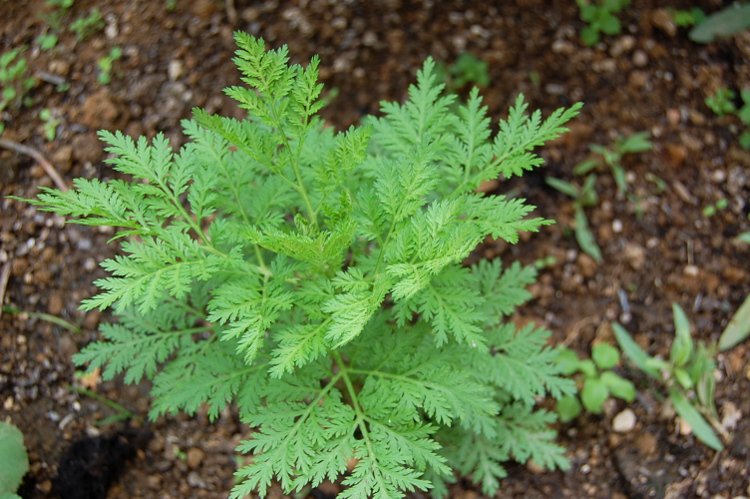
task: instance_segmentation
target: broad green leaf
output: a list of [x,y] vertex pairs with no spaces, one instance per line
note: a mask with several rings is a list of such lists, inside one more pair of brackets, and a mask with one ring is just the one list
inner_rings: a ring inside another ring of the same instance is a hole
[[618,18],[611,14],[607,14],[600,19],[600,25],[601,31],[608,35],[612,35],[620,33],[621,27],[620,22]]
[[20,485],[24,476],[29,468],[28,456],[23,441],[23,434],[12,424],[0,421],[0,464],[0,496],[8,494],[12,497]]
[[579,361],[578,370],[582,373],[587,377],[592,377],[596,376],[597,370],[595,365],[593,361],[589,359]]
[[618,350],[613,346],[607,343],[597,343],[592,348],[592,358],[598,367],[600,369],[604,370],[609,369],[615,366],[619,363],[620,359]]
[[[722,333],[719,340],[718,347],[720,351],[727,351],[746,339],[750,334],[750,294],[734,315],[725,329]],[[750,242],[750,232],[745,234],[748,236],[748,242]]]
[[571,349],[563,347],[559,349],[559,353],[557,359],[557,363],[560,370],[561,374],[568,376],[572,375],[579,370],[580,360],[575,352]]
[[604,382],[612,396],[619,398],[628,402],[635,400],[636,394],[635,386],[631,381],[624,378],[611,371],[606,371],[601,374],[600,379]]
[[587,378],[584,383],[583,388],[580,395],[583,406],[589,412],[596,414],[601,414],[603,410],[603,406],[609,395],[609,391],[607,385],[600,378]]
[[557,401],[556,410],[561,421],[565,423],[572,421],[581,413],[582,407],[577,396],[570,395],[564,397]]
[[672,388],[669,392],[669,396],[677,413],[691,428],[696,437],[709,447],[717,451],[723,450],[724,446],[714,431],[701,414],[687,398],[677,389]]
[[590,26],[587,26],[582,29],[580,33],[581,39],[584,44],[590,47],[597,44],[600,38],[598,32]]

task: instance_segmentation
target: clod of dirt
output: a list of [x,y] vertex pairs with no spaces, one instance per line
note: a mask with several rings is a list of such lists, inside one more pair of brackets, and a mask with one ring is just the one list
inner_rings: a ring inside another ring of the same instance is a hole
[[103,153],[102,149],[102,145],[93,132],[74,136],[72,140],[73,150],[73,154],[76,160],[83,164],[88,163],[97,163],[101,158]]
[[105,129],[122,128],[126,121],[123,115],[123,107],[106,89],[102,89],[91,95],[83,102],[80,119],[81,123],[93,130]]
[[84,437],[74,442],[63,454],[59,463],[58,474],[53,483],[54,492],[62,499],[106,499],[108,490],[124,469],[126,462],[134,457],[137,449],[143,447],[151,437],[151,433],[143,430],[127,429],[106,437]]

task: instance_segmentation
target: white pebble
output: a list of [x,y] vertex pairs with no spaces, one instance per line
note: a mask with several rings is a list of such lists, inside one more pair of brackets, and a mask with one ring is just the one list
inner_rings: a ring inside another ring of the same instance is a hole
[[636,422],[636,417],[634,413],[630,408],[626,408],[615,416],[612,422],[612,426],[614,431],[620,433],[626,433],[633,430],[635,426]]

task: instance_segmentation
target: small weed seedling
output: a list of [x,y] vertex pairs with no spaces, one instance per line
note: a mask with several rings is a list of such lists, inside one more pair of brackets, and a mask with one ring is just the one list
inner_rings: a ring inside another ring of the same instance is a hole
[[714,402],[715,380],[714,376],[715,364],[714,359],[715,347],[707,346],[702,343],[695,344],[691,336],[691,326],[682,308],[676,304],[672,304],[676,337],[672,344],[669,361],[649,356],[620,324],[614,323],[613,330],[622,351],[635,366],[649,377],[663,385],[677,413],[691,428],[698,439],[714,450],[723,450],[723,444],[712,427],[723,433],[723,429],[718,422]]
[[598,201],[598,196],[596,190],[596,174],[589,174],[584,181],[581,187],[566,181],[552,177],[547,177],[545,180],[549,185],[560,192],[569,196],[574,200],[575,210],[575,225],[574,230],[576,239],[581,249],[596,261],[601,263],[602,259],[601,251],[592,232],[585,212],[585,208],[597,205]]
[[700,24],[706,19],[706,15],[703,10],[697,7],[694,7],[689,9],[671,9],[670,11],[674,24],[679,27],[689,27]]
[[487,63],[472,54],[468,52],[464,52],[450,65],[446,68],[443,64],[436,65],[436,74],[439,80],[443,81],[446,87],[446,91],[450,93],[456,93],[465,87],[470,84],[480,87],[486,87],[490,82],[488,67]]
[[45,108],[40,111],[39,116],[40,119],[43,123],[43,129],[46,140],[51,142],[56,139],[57,129],[61,121],[54,115],[50,109]]
[[596,156],[588,159],[575,166],[573,172],[577,175],[584,175],[602,166],[608,167],[611,171],[619,192],[622,196],[627,190],[627,179],[624,167],[622,165],[622,158],[627,154],[633,154],[651,150],[653,146],[650,141],[648,132],[638,132],[623,138],[619,138],[612,147],[607,147],[596,144],[591,144],[590,149]]
[[66,24],[64,21],[74,3],[74,0],[47,0],[46,5],[51,8],[38,16],[55,31],[59,34]]
[[58,36],[53,33],[45,33],[37,37],[36,42],[39,47],[42,51],[47,51],[51,50],[55,48],[58,42]]
[[97,64],[99,69],[98,81],[103,85],[108,85],[111,81],[112,71],[114,62],[118,60],[122,57],[122,51],[120,47],[113,47],[110,51],[108,55],[100,59]]
[[2,90],[0,94],[0,112],[9,107],[19,107],[23,104],[26,104],[26,93],[35,86],[36,81],[33,77],[29,75],[28,65],[26,59],[22,56],[23,50],[18,48],[7,51],[0,55],[0,86]]
[[713,217],[715,215],[719,212],[725,210],[728,206],[728,200],[725,198],[721,198],[715,202],[704,207],[702,211],[704,217],[709,218]]
[[47,5],[65,10],[69,9],[74,5],[74,0],[46,0]]
[[734,102],[736,95],[734,91],[723,87],[716,90],[716,92],[705,99],[705,104],[718,116],[722,116],[735,113],[736,109]]
[[730,114],[736,115],[745,127],[739,138],[739,142],[742,148],[746,150],[750,150],[750,87],[741,90],[740,95],[742,102],[742,106],[738,109],[735,105],[736,94],[733,90],[725,88],[720,88],[713,94],[706,98],[705,103],[717,116],[722,116]]
[[343,480],[340,498],[399,497],[419,489],[445,497],[456,472],[469,477],[489,496],[497,491],[506,460],[533,461],[547,468],[568,466],[549,426],[557,417],[535,405],[546,393],[558,398],[575,392],[573,381],[561,375],[556,352],[545,344],[550,333],[532,325],[518,328],[506,318],[530,296],[525,287],[535,280],[535,268],[495,261],[466,266],[461,263],[487,236],[517,243],[520,231],[534,231],[546,224],[523,199],[479,194],[475,189],[485,180],[521,174],[543,164],[533,149],[560,135],[581,106],[558,110],[544,120],[519,97],[493,138],[489,118],[476,88],[462,105],[437,82],[432,59],[424,64],[405,104],[383,103],[382,116],[367,118],[365,125],[337,133],[317,115],[322,106],[317,57],[307,66],[289,65],[287,47],[267,51],[263,41],[238,32],[235,61],[246,84],[225,90],[250,116],[244,121],[198,111],[182,124],[189,141],[177,152],[163,135],[135,140],[119,132],[100,132],[115,170],[133,180],[76,179],[73,191],[44,190],[32,203],[85,224],[114,227],[123,253],[101,264],[111,275],[96,282],[102,292],[81,304],[85,310],[112,308],[120,322],[101,326],[102,338],[75,355],[74,362],[102,368],[104,380],[124,372],[127,383],[153,378],[151,417],[206,407],[212,420],[232,403],[253,432],[237,449],[254,457],[238,470],[231,498],[238,499],[255,492],[265,497],[275,479],[288,494],[328,480]]
[[75,33],[78,42],[81,42],[104,28],[105,22],[98,8],[92,8],[88,15],[77,19],[70,24],[70,30]]
[[24,437],[20,430],[12,424],[4,421],[0,421],[0,464],[0,496],[4,499],[21,499],[16,493],[22,482],[24,476],[29,468],[29,464],[27,452],[24,443]]
[[588,0],[577,0],[581,19],[588,24],[582,29],[580,35],[582,40],[585,45],[590,46],[596,45],[600,40],[601,33],[609,35],[615,35],[621,33],[621,24],[616,14],[617,14],[630,4],[630,0],[602,0],[598,3]]
[[576,376],[580,391],[579,395],[569,395],[558,400],[556,409],[560,418],[564,422],[568,422],[578,417],[584,407],[586,411],[595,414],[601,414],[606,400],[611,396],[631,403],[635,398],[636,392],[633,383],[615,373],[612,369],[620,363],[620,355],[618,350],[612,345],[605,343],[596,343],[591,350],[591,359],[582,359],[572,350],[568,348],[560,348],[557,361],[561,364],[563,373],[569,376]]

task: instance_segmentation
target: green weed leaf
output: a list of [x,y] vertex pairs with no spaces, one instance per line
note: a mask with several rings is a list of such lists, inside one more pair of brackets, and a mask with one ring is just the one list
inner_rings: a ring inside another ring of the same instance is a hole
[[619,351],[613,346],[606,343],[597,343],[591,348],[592,358],[598,368],[603,370],[610,369],[619,363]]
[[711,448],[717,451],[721,451],[724,447],[716,434],[700,413],[684,395],[677,389],[671,389],[669,392],[669,397],[673,404],[678,415],[689,425],[698,439]]
[[748,296],[733,316],[725,329],[722,333],[719,340],[718,347],[720,351],[725,351],[732,348],[746,339],[750,334],[750,296]]
[[0,469],[0,496],[9,497],[18,497],[14,495],[22,481],[23,477],[29,469],[29,463],[26,449],[23,442],[24,438],[20,430],[13,425],[4,421],[0,421],[0,460],[4,464]]

